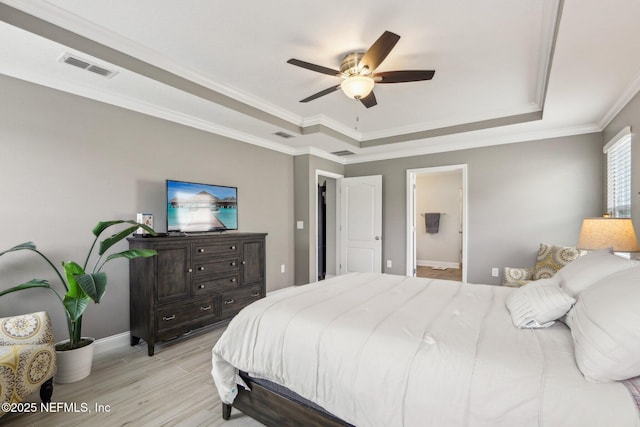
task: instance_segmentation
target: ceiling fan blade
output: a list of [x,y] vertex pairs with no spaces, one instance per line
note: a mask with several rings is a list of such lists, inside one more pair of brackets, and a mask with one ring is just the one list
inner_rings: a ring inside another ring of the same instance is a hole
[[396,44],[400,38],[400,36],[389,31],[385,31],[372,45],[361,59],[359,63],[359,69],[366,67],[372,72],[381,64]]
[[[376,83],[397,83],[418,81],[431,80],[436,72],[433,70],[403,70],[401,71],[392,71],[376,73],[373,76]],[[379,81],[378,78],[382,78]]]
[[364,98],[360,98],[361,103],[367,108],[370,108],[376,105],[377,105],[377,101],[373,91],[371,93]]
[[339,76],[341,75],[340,71],[331,69],[327,67],[322,66],[292,58],[287,61],[287,63],[303,68],[313,71],[334,76]]
[[331,93],[339,89],[341,85],[336,85],[335,87],[331,87],[312,95],[304,99],[299,101],[299,102],[304,103],[308,102],[323,96]]

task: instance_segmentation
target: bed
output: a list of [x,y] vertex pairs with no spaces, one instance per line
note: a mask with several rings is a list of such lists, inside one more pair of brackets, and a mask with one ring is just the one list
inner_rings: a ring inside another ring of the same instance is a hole
[[[279,290],[245,308],[231,322],[212,350],[212,375],[223,404],[223,418],[228,419],[232,406],[268,425],[443,426],[640,426],[638,406],[631,391],[638,388],[638,381],[587,379],[577,364],[585,358],[575,350],[583,344],[563,322],[541,322],[547,327],[534,329],[514,327],[513,309],[506,308],[514,288],[380,274],[352,273],[313,284]],[[625,282],[638,284],[640,270],[638,266],[636,274]],[[587,330],[575,315],[574,329]],[[640,369],[634,362],[623,374]],[[640,353],[636,347],[629,349],[637,360]],[[630,329],[635,333],[640,323]]]

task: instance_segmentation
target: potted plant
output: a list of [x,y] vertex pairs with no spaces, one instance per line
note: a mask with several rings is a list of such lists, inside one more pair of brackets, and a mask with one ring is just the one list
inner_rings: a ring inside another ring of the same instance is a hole
[[[107,282],[107,274],[101,270],[106,263],[112,260],[122,258],[130,259],[153,256],[158,253],[154,250],[145,249],[129,250],[110,254],[104,260],[104,255],[117,243],[141,227],[152,235],[157,234],[150,227],[130,220],[115,220],[113,221],[99,222],[92,230],[95,237],[82,266],[73,261],[63,262],[61,270],[31,242],[22,243],[3,252],[0,252],[0,256],[12,252],[26,250],[34,252],[44,259],[52,268],[55,272],[64,289],[64,294],[55,288],[46,279],[34,279],[6,290],[0,291],[0,296],[19,291],[35,288],[48,288],[60,301],[64,309],[67,319],[69,339],[55,344],[58,357],[58,373],[56,377],[56,382],[71,382],[79,380],[90,374],[93,349],[93,338],[82,337],[82,319],[85,311],[91,301],[99,303],[106,292]],[[99,238],[106,229],[119,224],[132,224],[100,242],[98,250],[98,256],[93,265],[89,270],[88,265]],[[71,358],[69,372],[65,372],[64,359]],[[78,353],[82,359],[88,359],[89,366],[78,366],[81,362],[78,358]]]

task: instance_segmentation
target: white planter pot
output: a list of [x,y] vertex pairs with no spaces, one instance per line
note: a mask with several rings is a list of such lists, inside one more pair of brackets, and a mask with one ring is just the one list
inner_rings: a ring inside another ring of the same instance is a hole
[[[55,376],[55,382],[61,384],[76,382],[87,377],[91,372],[94,347],[94,338],[83,337],[82,339],[92,340],[90,344],[80,348],[62,351],[56,349],[57,367],[57,372]],[[56,343],[56,347],[59,345],[69,341],[67,340]]]

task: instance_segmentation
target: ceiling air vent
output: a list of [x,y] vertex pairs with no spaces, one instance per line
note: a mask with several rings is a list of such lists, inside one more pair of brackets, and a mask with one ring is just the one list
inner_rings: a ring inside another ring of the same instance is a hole
[[117,74],[117,71],[110,70],[101,66],[94,64],[89,61],[67,53],[63,53],[60,57],[58,61],[84,69],[93,73],[98,74],[105,77],[112,77]]
[[330,153],[337,156],[345,156],[354,155],[355,153],[348,150],[343,150],[341,151],[337,151]]
[[87,68],[88,71],[107,77],[111,77],[111,76],[116,73],[112,71],[98,66],[92,65]]
[[277,131],[279,132],[275,132],[274,135],[276,135],[282,138],[286,139],[293,138],[294,136],[285,132],[281,131]]

